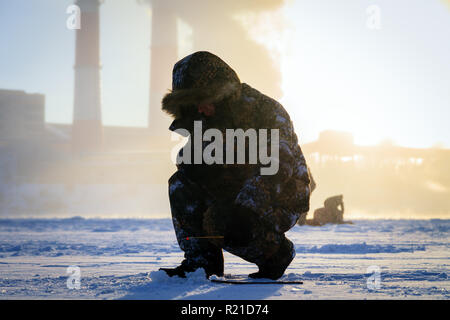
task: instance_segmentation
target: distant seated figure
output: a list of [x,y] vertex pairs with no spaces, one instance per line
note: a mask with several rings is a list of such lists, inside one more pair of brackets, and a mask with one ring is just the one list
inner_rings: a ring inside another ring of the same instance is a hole
[[314,215],[314,222],[320,225],[328,223],[343,223],[344,206],[343,199],[343,195],[338,195],[331,197],[327,198],[324,202],[324,207],[315,210]]

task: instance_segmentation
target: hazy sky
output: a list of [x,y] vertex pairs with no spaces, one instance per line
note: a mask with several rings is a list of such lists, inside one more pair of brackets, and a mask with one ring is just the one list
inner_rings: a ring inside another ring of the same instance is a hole
[[[249,30],[257,39],[265,41],[270,49],[280,51],[283,80],[283,103],[292,116],[301,142],[314,140],[323,129],[335,129],[353,132],[357,143],[372,144],[388,138],[402,145],[417,147],[431,146],[438,142],[450,147],[450,36],[450,7],[440,0],[319,0],[309,1],[291,0],[276,17],[285,17],[281,34],[278,23],[273,29],[270,24],[262,24]],[[0,88],[15,89],[44,93],[46,97],[46,119],[50,122],[70,122],[72,115],[73,91],[74,31],[66,29],[66,9],[72,0],[0,0]],[[151,17],[148,8],[132,0],[106,0],[101,9],[101,27],[103,123],[109,125],[147,126]],[[380,8],[381,28],[376,31],[365,26],[369,15],[366,10],[371,4]],[[180,50],[180,55],[189,54],[189,39],[181,39],[184,45]]]

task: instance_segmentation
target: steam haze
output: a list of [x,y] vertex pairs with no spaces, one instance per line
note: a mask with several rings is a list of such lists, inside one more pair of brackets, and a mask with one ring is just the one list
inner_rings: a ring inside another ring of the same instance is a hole
[[[450,4],[445,0],[311,1],[273,1],[265,0],[243,1],[161,0],[135,1],[107,0],[100,7],[101,112],[103,124],[103,148],[102,153],[75,158],[69,153],[74,96],[75,31],[66,29],[67,9],[73,0],[0,0],[0,38],[3,42],[0,52],[0,89],[26,91],[19,96],[37,93],[43,95],[30,98],[40,111],[30,117],[42,120],[43,136],[29,135],[19,140],[0,136],[0,178],[9,183],[0,186],[0,216],[39,216],[168,217],[170,213],[167,194],[167,180],[175,170],[167,151],[169,143],[148,133],[149,113],[161,113],[159,101],[169,89],[173,63],[194,51],[205,50],[218,55],[235,70],[241,81],[280,101],[291,116],[301,145],[318,186],[312,197],[311,211],[321,206],[327,197],[343,193],[347,218],[448,218],[450,213],[449,145],[450,91]],[[175,57],[163,57],[157,62],[163,72],[157,82],[164,92],[151,95],[152,49],[152,21],[156,6],[176,13],[176,39],[168,39],[169,32],[161,34],[162,39],[178,47]],[[368,9],[371,4],[380,8],[381,25],[376,31],[367,27]],[[13,132],[20,127],[12,121],[3,120]],[[164,124],[161,134],[170,135]]]

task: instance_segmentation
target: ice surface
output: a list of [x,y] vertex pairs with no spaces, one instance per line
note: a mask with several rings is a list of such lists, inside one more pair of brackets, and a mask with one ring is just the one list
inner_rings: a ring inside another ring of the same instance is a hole
[[[76,217],[69,219],[10,219],[0,220],[0,298],[63,299],[72,298],[95,299],[381,299],[446,299],[450,298],[449,263],[449,240],[450,220],[359,220],[353,225],[327,225],[322,227],[296,226],[286,235],[294,242],[297,254],[282,280],[304,280],[304,285],[252,285],[240,286],[212,283],[207,280],[202,269],[188,275],[186,279],[168,277],[164,272],[158,271],[160,267],[176,267],[184,257],[178,246],[170,219],[87,219]],[[225,252],[225,273],[244,276],[257,270],[256,266]],[[68,289],[68,266],[79,266],[81,273],[81,289]],[[375,287],[366,284],[374,278],[374,271],[368,272],[368,268],[380,268],[380,285]]]

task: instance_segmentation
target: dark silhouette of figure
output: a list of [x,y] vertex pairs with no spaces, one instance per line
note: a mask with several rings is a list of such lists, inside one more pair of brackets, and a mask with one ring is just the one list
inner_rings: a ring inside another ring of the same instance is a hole
[[331,197],[327,198],[324,202],[324,207],[315,210],[313,219],[308,219],[301,225],[305,224],[313,226],[321,226],[328,223],[337,224],[352,224],[352,221],[344,221],[343,214],[344,216],[344,208],[343,195],[338,195]]
[[344,206],[343,199],[343,195],[338,195],[331,197],[327,198],[324,202],[324,207],[315,210],[314,215],[314,220],[320,224],[333,223],[343,223]]
[[[204,50],[188,56],[176,63],[173,70],[172,92],[163,98],[163,110],[175,118],[169,130],[186,129],[190,140],[187,145],[192,149],[182,148],[178,154],[181,159],[190,150],[190,157],[194,158],[196,144],[192,143],[194,121],[201,121],[203,130],[210,128],[219,129],[223,136],[224,158],[227,150],[225,134],[227,129],[279,129],[279,169],[274,175],[262,175],[260,169],[264,166],[260,163],[228,164],[210,164],[178,163],[176,172],[169,180],[169,196],[174,227],[180,248],[184,251],[185,257],[180,266],[172,269],[164,269],[170,276],[177,275],[184,278],[186,272],[190,272],[203,267],[208,275],[224,275],[223,249],[257,265],[260,270],[249,277],[277,279],[282,276],[296,254],[293,244],[285,237],[285,233],[295,225],[300,216],[308,211],[311,189],[309,172],[289,116],[279,103],[239,80],[237,74],[220,58]],[[212,142],[202,142],[202,151]],[[246,155],[249,154],[249,143],[246,143]]]

